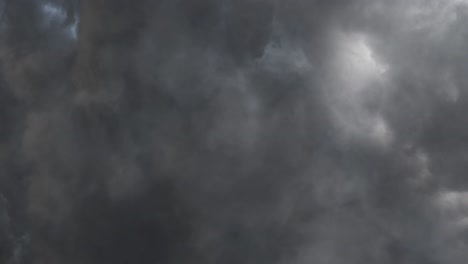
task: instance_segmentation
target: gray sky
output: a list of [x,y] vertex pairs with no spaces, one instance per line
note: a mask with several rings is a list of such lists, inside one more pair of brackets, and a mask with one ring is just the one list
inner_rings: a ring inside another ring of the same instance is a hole
[[386,264],[463,264],[468,258],[468,200],[467,159],[468,127],[464,127],[468,101],[466,90],[468,63],[468,1],[460,0],[221,0],[126,1],[122,0],[5,0],[1,1],[0,50],[0,191],[6,202],[0,210],[10,221],[0,228],[0,262],[42,264],[212,263],[349,264],[371,263]]

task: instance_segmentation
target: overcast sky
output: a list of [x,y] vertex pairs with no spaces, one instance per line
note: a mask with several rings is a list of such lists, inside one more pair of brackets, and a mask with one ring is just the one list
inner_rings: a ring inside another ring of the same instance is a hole
[[468,0],[141,0],[0,0],[0,262],[10,264],[154,264],[158,263],[293,264],[464,264],[468,258],[468,89]]

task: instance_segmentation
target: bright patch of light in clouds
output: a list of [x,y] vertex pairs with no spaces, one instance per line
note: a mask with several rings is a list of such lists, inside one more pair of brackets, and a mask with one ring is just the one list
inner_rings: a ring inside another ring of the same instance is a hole
[[[66,11],[62,8],[56,5],[54,5],[50,3],[45,3],[47,4],[42,5],[42,11],[47,17],[46,23],[48,24],[55,23],[64,23],[67,18],[67,16]],[[68,35],[72,38],[76,38],[77,36],[78,19],[76,19],[73,23],[66,28],[66,31]]]
[[49,16],[54,19],[65,20],[66,18],[66,12],[61,8],[49,3],[42,5],[43,12]]
[[366,107],[369,101],[381,101],[385,93],[384,77],[387,70],[387,66],[378,60],[371,47],[366,35],[357,33],[349,33],[339,32],[334,36],[335,50],[329,69],[331,102],[330,106],[338,126],[347,137],[356,138],[367,138],[379,145],[387,146],[392,140],[392,133],[386,122],[380,114]]

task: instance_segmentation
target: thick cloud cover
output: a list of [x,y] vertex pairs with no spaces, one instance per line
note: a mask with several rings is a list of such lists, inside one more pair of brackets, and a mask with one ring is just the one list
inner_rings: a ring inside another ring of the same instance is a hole
[[137,0],[1,0],[0,12],[0,263],[15,264],[225,263],[338,264],[368,263],[391,264],[463,264],[468,258],[468,180],[464,179],[468,168],[468,129],[464,124],[468,103],[466,72],[468,68],[468,2],[464,0],[327,0]]

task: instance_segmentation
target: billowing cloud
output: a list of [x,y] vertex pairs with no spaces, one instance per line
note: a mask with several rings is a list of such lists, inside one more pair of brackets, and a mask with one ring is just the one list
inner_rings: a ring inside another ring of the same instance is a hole
[[466,91],[468,2],[463,0],[330,1],[314,0],[187,0],[165,1],[82,0],[3,0],[0,6],[0,259],[9,264],[100,263],[261,263],[302,264],[405,263],[420,264],[437,263],[462,264],[467,258],[468,183],[465,179],[468,135],[463,115],[468,108]]

